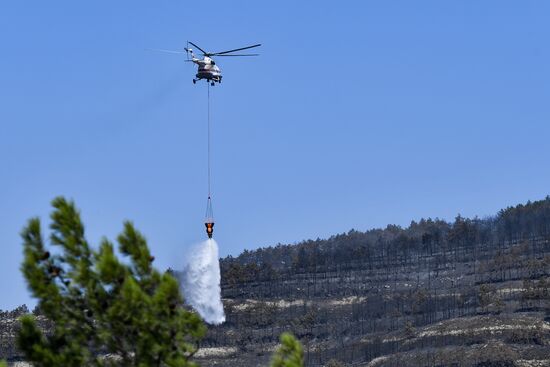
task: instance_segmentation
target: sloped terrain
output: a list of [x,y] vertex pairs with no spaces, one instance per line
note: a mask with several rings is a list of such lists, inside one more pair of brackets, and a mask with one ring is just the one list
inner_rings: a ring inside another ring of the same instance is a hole
[[[550,246],[547,240],[539,239],[541,251],[534,256],[518,255],[510,273],[490,268],[496,257],[488,256],[483,260],[455,262],[431,270],[429,261],[408,265],[398,264],[371,269],[339,269],[329,272],[296,274],[280,279],[263,282],[252,282],[224,287],[223,291],[227,320],[224,325],[210,329],[206,345],[213,348],[230,347],[232,352],[224,354],[223,358],[209,358],[204,360],[203,365],[265,365],[280,333],[287,330],[294,332],[304,344],[309,366],[322,366],[335,359],[345,365],[384,366],[510,366],[547,365],[550,361],[550,299],[548,289],[548,277],[550,273]],[[526,246],[511,243],[508,247],[500,247],[500,253],[510,253]],[[474,267],[482,270],[474,272]]]
[[223,295],[228,320],[224,325],[210,329],[205,345],[212,348],[233,348],[219,358],[212,355],[202,361],[204,365],[265,365],[280,333],[289,330],[299,337],[305,348],[308,365],[407,366],[527,366],[550,365],[550,198],[541,201],[504,209],[494,217],[483,219],[466,219],[458,216],[454,223],[428,219],[413,223],[406,229],[390,225],[386,229],[363,232],[353,231],[324,240],[308,241],[292,246],[279,246],[243,253],[240,257],[223,259]]

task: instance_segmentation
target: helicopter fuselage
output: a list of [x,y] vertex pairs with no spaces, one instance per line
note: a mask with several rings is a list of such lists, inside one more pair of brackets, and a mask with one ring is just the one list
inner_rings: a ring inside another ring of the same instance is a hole
[[215,64],[214,60],[208,57],[204,57],[204,59],[200,59],[194,58],[191,60],[198,65],[198,70],[196,75],[196,79],[193,80],[194,84],[198,80],[204,79],[211,82],[216,82],[221,83],[222,77],[220,68]]

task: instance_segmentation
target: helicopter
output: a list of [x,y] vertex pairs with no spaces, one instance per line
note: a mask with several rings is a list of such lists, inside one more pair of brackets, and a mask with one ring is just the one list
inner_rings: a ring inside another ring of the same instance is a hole
[[[258,44],[230,50],[218,52],[208,52],[192,42],[188,41],[188,47],[184,48],[188,58],[186,61],[195,63],[198,67],[197,73],[193,81],[194,85],[198,80],[205,80],[213,86],[217,83],[221,83],[222,79],[221,70],[216,64],[212,57],[224,57],[229,56],[233,57],[246,56],[257,56],[260,54],[233,54],[235,52],[258,47],[262,44]],[[189,44],[199,50],[202,54],[202,59],[196,56],[192,48],[189,48]],[[172,53],[184,53],[181,51],[177,51],[157,49],[157,51]]]

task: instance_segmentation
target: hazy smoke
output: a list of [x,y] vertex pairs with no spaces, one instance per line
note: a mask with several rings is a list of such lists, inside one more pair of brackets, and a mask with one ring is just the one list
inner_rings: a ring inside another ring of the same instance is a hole
[[218,250],[217,244],[213,239],[209,239],[204,242],[194,246],[190,250],[185,262],[184,268],[180,276],[180,283],[186,303],[190,305],[200,314],[204,321],[210,324],[222,324],[225,320],[225,316],[221,300],[220,273]]

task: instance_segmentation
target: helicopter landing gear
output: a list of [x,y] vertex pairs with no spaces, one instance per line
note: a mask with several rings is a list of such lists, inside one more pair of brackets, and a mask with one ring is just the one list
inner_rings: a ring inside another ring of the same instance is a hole
[[193,84],[196,84],[196,79],[191,80],[193,81]]
[[215,82],[213,80],[210,84],[211,86],[215,86]]

